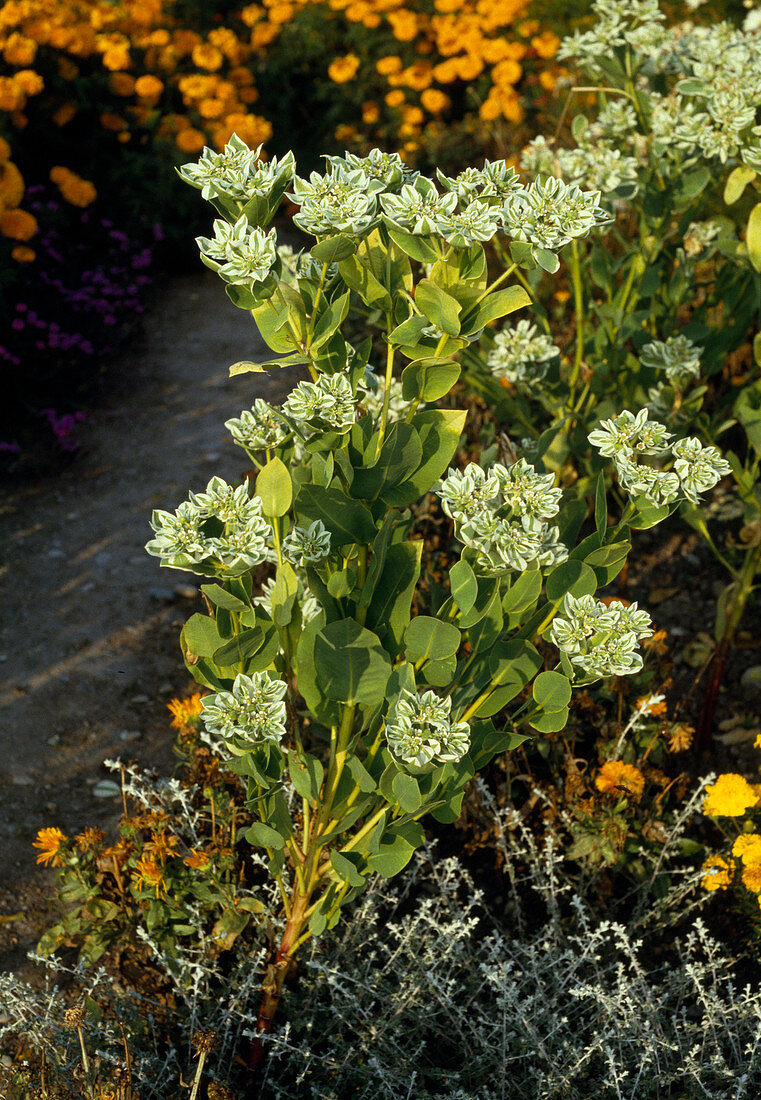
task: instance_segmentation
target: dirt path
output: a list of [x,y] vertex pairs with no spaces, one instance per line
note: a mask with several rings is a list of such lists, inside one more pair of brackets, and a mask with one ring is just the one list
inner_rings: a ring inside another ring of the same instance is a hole
[[174,509],[191,488],[202,488],[213,474],[235,480],[246,467],[245,454],[233,445],[223,422],[251,403],[254,394],[275,397],[294,383],[281,374],[229,380],[226,368],[236,360],[259,357],[262,349],[250,317],[230,304],[218,279],[206,272],[176,279],[158,291],[141,340],[111,369],[116,376],[108,394],[108,406],[91,414],[83,437],[84,453],[58,477],[22,487],[0,502],[0,533],[3,549],[0,577],[0,969],[19,968],[47,922],[52,873],[35,867],[32,841],[39,827],[57,825],[69,834],[88,824],[108,827],[119,813],[116,800],[95,795],[97,781],[113,777],[102,761],[119,756],[170,771],[173,763],[166,701],[190,685],[178,648],[179,627],[200,602],[191,591],[201,579],[162,568],[142,549],[151,534],[148,521],[153,507]]

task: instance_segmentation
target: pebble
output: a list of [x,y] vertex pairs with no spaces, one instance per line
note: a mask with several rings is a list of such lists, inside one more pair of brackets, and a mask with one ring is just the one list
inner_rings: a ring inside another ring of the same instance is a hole
[[47,552],[47,557],[53,559],[60,559],[66,556],[65,552],[61,549],[53,548]]
[[174,687],[172,683],[168,681],[163,681],[159,686],[157,690],[159,694],[163,695],[172,693],[174,691]]
[[130,703],[138,704],[142,704],[146,703],[150,701],[149,696],[145,694],[138,694],[130,698]]
[[119,737],[122,742],[129,742],[137,740],[142,737],[142,732],[139,730],[123,730],[119,732]]
[[745,670],[741,677],[741,687],[746,690],[754,692],[761,690],[761,666],[754,666]]
[[60,744],[62,740],[60,734],[57,733],[48,738],[46,742],[48,746],[54,747]]
[[0,1064],[2,1064],[4,1068],[11,1069],[13,1066],[13,1058],[9,1055],[5,1054],[0,1057]]
[[31,786],[35,784],[35,780],[29,775],[23,773],[19,773],[12,776],[11,781],[13,785],[20,786]]
[[149,591],[149,596],[155,600],[165,602],[173,602],[175,596],[173,591],[168,589],[163,589],[151,588]]
[[173,594],[179,598],[184,599],[195,599],[198,595],[198,590],[194,585],[186,584],[177,584],[173,590]]

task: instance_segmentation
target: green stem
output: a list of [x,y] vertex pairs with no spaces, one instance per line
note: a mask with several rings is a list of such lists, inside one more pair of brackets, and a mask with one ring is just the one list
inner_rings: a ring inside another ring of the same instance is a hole
[[477,305],[507,279],[518,267],[517,263],[513,263],[483,291],[474,304],[474,308]]
[[573,409],[575,400],[575,393],[584,353],[584,310],[583,291],[578,243],[575,239],[571,244],[571,255],[570,268],[574,297],[574,305],[576,325],[576,341],[574,363],[569,381],[569,396],[567,404],[569,411]]
[[[387,358],[385,376],[385,381],[383,402],[376,454],[379,454],[385,435],[388,418],[393,372],[394,350],[390,342],[387,348]],[[393,320],[390,314],[386,315],[386,328],[387,336],[391,329],[393,324]]]

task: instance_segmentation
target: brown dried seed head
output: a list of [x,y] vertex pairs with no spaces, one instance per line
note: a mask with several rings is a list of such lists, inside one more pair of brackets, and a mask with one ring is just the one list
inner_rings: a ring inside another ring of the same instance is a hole
[[64,1021],[67,1026],[71,1028],[77,1028],[82,1026],[86,1019],[86,1014],[84,1008],[80,1006],[74,1006],[67,1009],[64,1015]]
[[200,1031],[193,1034],[191,1038],[191,1044],[193,1048],[198,1054],[211,1052],[216,1048],[219,1043],[219,1036],[217,1032],[212,1030]]
[[208,1084],[207,1093],[208,1100],[236,1100],[237,1095],[229,1086],[214,1082]]

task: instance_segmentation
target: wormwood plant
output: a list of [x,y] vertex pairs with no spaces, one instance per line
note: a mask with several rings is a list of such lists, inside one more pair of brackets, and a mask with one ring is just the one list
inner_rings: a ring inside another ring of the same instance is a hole
[[[619,503],[623,494],[643,494],[664,511],[677,498],[680,463],[692,466],[681,514],[698,531],[731,578],[718,602],[715,632],[717,646],[698,729],[698,745],[708,747],[723,664],[761,567],[761,334],[761,204],[757,199],[761,162],[761,35],[726,24],[668,26],[656,0],[597,0],[592,26],[564,40],[558,56],[575,61],[583,75],[570,93],[555,139],[535,138],[523,153],[523,166],[537,186],[572,185],[602,189],[615,215],[602,238],[572,241],[568,252],[571,314],[560,319],[572,336],[557,343],[550,315],[537,304],[536,325],[527,321],[485,340],[466,357],[471,383],[490,399],[498,418],[533,440],[554,424],[558,431],[544,462],[565,478],[578,477],[577,494],[591,496],[601,463],[589,440],[614,461]],[[720,546],[709,528],[710,512],[698,505],[704,474],[710,481],[717,472],[733,476],[732,499],[712,517],[741,521]],[[525,276],[532,295],[546,299],[539,266]],[[557,141],[565,116],[572,117],[573,147],[562,147]],[[597,109],[578,113],[581,94],[597,98]],[[715,447],[721,440],[730,449],[724,462]],[[500,248],[505,265],[513,261],[509,250]]]
[[[250,312],[263,340],[281,358],[232,366],[233,376],[297,363],[309,372],[279,408],[260,400],[227,425],[256,468],[255,480],[234,487],[215,477],[172,513],[156,511],[148,550],[168,566],[200,573],[209,613],[193,615],[180,641],[190,672],[207,689],[202,716],[208,736],[247,785],[250,844],[264,851],[282,900],[285,929],[266,978],[257,1031],[269,1031],[291,959],[307,940],[332,927],[374,873],[389,878],[399,873],[425,838],[421,821],[428,813],[444,824],[456,820],[467,781],[492,757],[525,741],[527,727],[546,732],[563,728],[573,687],[640,669],[639,640],[650,634],[650,617],[635,605],[603,604],[594,593],[616,576],[629,551],[628,523],[652,523],[662,513],[638,496],[623,522],[608,527],[602,480],[590,530],[577,542],[587,507],[564,496],[540,458],[549,437],[526,459],[450,471],[467,414],[435,406],[459,377],[458,356],[495,320],[529,303],[521,286],[504,286],[513,268],[489,283],[484,244],[499,234],[511,237],[516,264],[557,266],[555,251],[608,219],[598,194],[556,181],[524,187],[505,162],[487,163],[444,187],[407,170],[397,155],[328,157],[326,174],[297,177],[292,154],[267,163],[235,137],[220,155],[209,150],[180,172],[219,212],[211,237],[198,239],[202,260],[219,274],[233,303]],[[413,535],[414,504],[428,492],[436,492],[463,548],[444,588],[420,587],[423,541]],[[278,248],[272,218],[285,192],[301,207],[294,221],[317,242],[297,256]],[[352,303],[383,338],[350,345],[340,331]],[[251,574],[271,562],[275,576],[260,590]],[[381,380],[368,366],[379,345],[386,360]],[[251,1052],[254,1067],[264,1050],[258,1041]],[[686,473],[676,495],[689,491]]]

